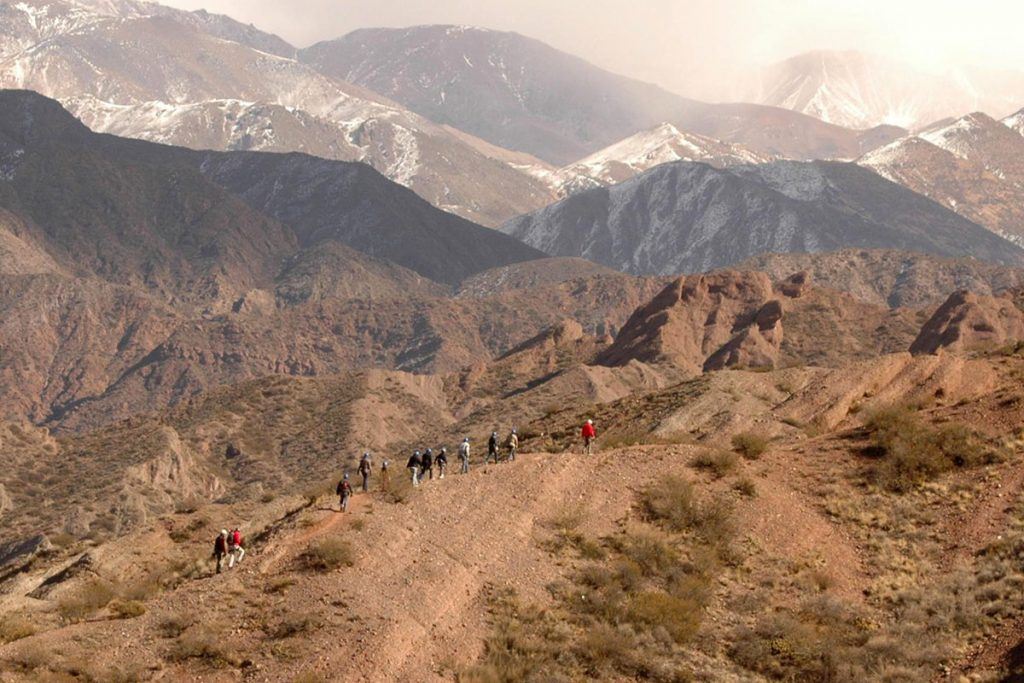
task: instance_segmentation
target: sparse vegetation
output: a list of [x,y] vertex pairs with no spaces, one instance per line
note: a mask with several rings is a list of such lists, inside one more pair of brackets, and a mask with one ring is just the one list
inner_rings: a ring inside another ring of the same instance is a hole
[[143,615],[146,611],[145,605],[140,600],[115,600],[108,606],[113,617],[120,619],[125,619],[134,618]]
[[224,634],[222,630],[210,624],[194,624],[182,632],[176,639],[168,651],[168,656],[171,660],[182,661],[192,659],[200,659],[216,665],[233,665],[235,661],[224,639]]
[[721,450],[706,450],[695,456],[691,461],[691,465],[696,468],[710,472],[716,478],[721,478],[731,473],[736,469],[738,462],[738,458],[737,454],[731,451]]
[[80,585],[71,593],[62,597],[58,602],[58,611],[62,618],[72,623],[84,620],[107,606],[117,595],[111,583],[101,579],[92,579]]
[[0,616],[0,644],[11,642],[34,635],[36,632],[36,626],[26,615],[19,613],[11,613]]
[[352,567],[355,562],[355,555],[351,544],[344,539],[336,537],[328,537],[311,544],[302,555],[302,560],[305,567],[315,571],[332,571],[344,567]]
[[768,439],[762,435],[752,432],[744,432],[733,436],[732,441],[733,449],[745,458],[749,460],[754,460],[758,458],[768,449],[769,443]]
[[873,469],[873,477],[878,484],[892,491],[904,492],[921,483],[954,469],[993,463],[1001,458],[997,450],[987,445],[982,438],[964,425],[951,423],[935,427],[928,425],[908,406],[893,406],[871,412],[864,422],[870,436],[872,444],[868,452],[878,460]]

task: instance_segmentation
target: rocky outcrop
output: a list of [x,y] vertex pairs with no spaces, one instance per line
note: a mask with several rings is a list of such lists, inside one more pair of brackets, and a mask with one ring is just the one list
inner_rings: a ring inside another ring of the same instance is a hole
[[1009,291],[997,296],[985,296],[963,290],[954,292],[925,325],[909,349],[915,354],[933,354],[943,350],[959,353],[992,348],[1024,340],[1024,313],[1018,304],[1022,293]]
[[667,362],[696,372],[738,365],[773,365],[782,339],[783,308],[767,275],[755,272],[721,271],[677,279],[633,315],[623,328],[616,341],[597,361],[602,365],[620,366],[635,360],[645,362]]

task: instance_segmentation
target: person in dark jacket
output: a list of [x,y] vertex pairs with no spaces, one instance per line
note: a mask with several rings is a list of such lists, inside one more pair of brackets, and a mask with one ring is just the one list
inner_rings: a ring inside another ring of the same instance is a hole
[[228,532],[226,529],[222,529],[215,540],[213,555],[216,561],[216,573],[219,574],[222,570],[223,559],[228,553]]
[[408,460],[407,467],[411,473],[413,487],[419,487],[420,474],[423,463],[421,452],[416,449]]
[[365,452],[362,457],[359,464],[358,471],[362,478],[362,492],[369,492],[369,481],[372,470],[372,459],[369,452]]
[[485,457],[485,466],[492,457],[496,465],[499,460],[499,439],[498,434],[495,430],[491,435],[488,441],[488,450],[487,457]]
[[444,479],[447,463],[447,452],[446,447],[441,447],[435,461],[439,474],[439,479]]
[[346,512],[348,503],[352,495],[353,491],[349,480],[349,476],[346,472],[338,485],[336,491],[340,498],[340,512]]
[[429,479],[433,480],[434,466],[434,460],[433,451],[428,447],[424,452],[422,458],[422,478],[427,478],[429,474]]

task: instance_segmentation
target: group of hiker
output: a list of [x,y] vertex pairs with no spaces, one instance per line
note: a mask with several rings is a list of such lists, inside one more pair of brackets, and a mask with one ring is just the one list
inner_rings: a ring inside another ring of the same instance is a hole
[[[438,479],[445,479],[448,463],[448,448],[442,445],[436,452],[431,448],[415,449],[408,460],[406,467],[410,474],[412,485],[418,488],[423,481],[434,479],[436,472]],[[484,464],[515,461],[519,446],[519,437],[517,428],[512,428],[506,438],[501,440],[497,431],[492,432],[487,443],[487,452],[484,458]],[[369,483],[373,468],[373,460],[370,452],[365,452],[360,459],[357,472],[361,477],[361,488],[363,492],[369,492]],[[339,497],[341,512],[346,512],[353,493],[353,488],[349,479],[349,474],[345,473],[336,488],[336,493]],[[467,436],[462,440],[457,450],[461,474],[468,474],[470,470],[471,454],[471,439]],[[592,420],[588,419],[584,424],[581,430],[584,454],[591,455],[596,437],[596,431]],[[390,484],[390,464],[388,460],[383,460],[380,467],[381,489],[386,491]]]
[[[435,471],[439,479],[445,479],[448,462],[448,450],[442,445],[435,453],[432,448],[418,449],[413,452],[407,463],[413,487],[418,487],[423,481],[434,479]],[[238,527],[229,531],[223,528],[215,539],[213,556],[216,561],[216,573],[221,573],[226,558],[228,570],[239,564],[245,555],[244,540]],[[497,431],[493,431],[488,440],[484,464],[515,461],[519,445],[518,429],[512,428],[504,440],[500,439]],[[361,490],[369,493],[374,457],[368,452],[364,452],[355,471],[361,476]],[[346,512],[354,491],[347,471],[336,486],[336,493],[339,497],[341,512]],[[583,444],[583,453],[591,456],[596,436],[596,431],[592,420],[588,419],[583,426],[580,433]],[[468,474],[470,470],[471,452],[470,438],[466,436],[462,441],[457,450],[461,474]],[[381,490],[388,490],[390,483],[390,461],[383,459],[380,466]]]
[[216,561],[216,573],[221,573],[224,559],[227,558],[227,568],[231,569],[245,557],[244,539],[238,527],[229,531],[223,528],[215,539],[213,556]]

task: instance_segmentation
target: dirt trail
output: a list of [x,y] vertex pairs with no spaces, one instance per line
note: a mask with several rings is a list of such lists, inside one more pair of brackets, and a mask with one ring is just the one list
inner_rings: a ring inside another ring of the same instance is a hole
[[355,515],[365,512],[369,505],[369,497],[364,494],[355,494],[349,504],[348,511],[343,514],[332,509],[317,508],[321,513],[321,519],[299,534],[290,535],[279,532],[264,548],[257,563],[260,574],[267,575],[278,569],[282,560],[303,550],[314,539],[351,522]]

